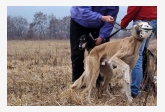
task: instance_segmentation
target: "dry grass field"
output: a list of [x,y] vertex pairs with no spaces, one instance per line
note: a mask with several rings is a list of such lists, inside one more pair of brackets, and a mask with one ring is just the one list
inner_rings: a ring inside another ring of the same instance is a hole
[[[120,93],[121,84],[119,79],[114,79],[112,83],[112,89],[113,97],[109,98],[106,94],[99,98],[98,97],[94,88],[91,96],[92,104],[88,104],[84,97],[80,94],[82,90],[72,91],[68,90],[71,83],[71,68],[70,51],[70,47],[69,40],[48,40],[46,41],[8,41],[7,44],[7,102],[8,106],[60,106],[58,105],[67,106],[84,106],[88,105],[99,106],[127,106],[126,101],[126,97]],[[135,105],[141,106],[144,99],[145,92],[142,92],[142,96],[137,98],[133,99],[133,105],[137,106]],[[157,102],[154,98],[152,94],[149,94],[147,105],[152,106],[156,106]],[[155,41],[154,42],[154,49],[156,48]]]

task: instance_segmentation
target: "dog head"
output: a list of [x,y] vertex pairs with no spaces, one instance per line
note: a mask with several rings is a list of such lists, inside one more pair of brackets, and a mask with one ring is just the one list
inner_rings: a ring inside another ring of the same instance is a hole
[[142,39],[147,38],[151,35],[152,31],[152,26],[150,25],[146,22],[139,22],[139,23],[133,26],[132,31],[132,35],[139,39],[139,40]]
[[88,36],[87,35],[83,35],[80,37],[79,48],[80,50],[84,50],[87,46],[88,40]]
[[95,45],[95,40],[90,36],[86,34],[85,34],[81,36],[79,42],[79,49],[82,50],[87,49],[85,48],[89,49],[94,47]]

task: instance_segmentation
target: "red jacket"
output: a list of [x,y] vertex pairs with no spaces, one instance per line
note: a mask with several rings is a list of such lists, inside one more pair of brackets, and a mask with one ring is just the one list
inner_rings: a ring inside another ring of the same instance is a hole
[[125,28],[128,26],[129,22],[131,22],[133,20],[153,20],[157,19],[157,6],[128,6],[127,13],[121,21],[121,24],[120,25]]

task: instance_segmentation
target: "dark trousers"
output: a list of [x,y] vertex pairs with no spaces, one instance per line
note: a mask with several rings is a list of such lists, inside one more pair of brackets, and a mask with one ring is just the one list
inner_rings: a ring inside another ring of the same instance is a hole
[[79,78],[82,74],[84,71],[84,62],[83,64],[84,58],[84,50],[79,50],[79,40],[81,36],[81,35],[86,34],[90,35],[88,34],[91,33],[93,37],[93,38],[97,38],[99,35],[99,28],[94,28],[96,29],[91,28],[87,28],[80,25],[72,19],[71,18],[70,27],[70,40],[71,54],[72,70],[72,82],[73,82]]

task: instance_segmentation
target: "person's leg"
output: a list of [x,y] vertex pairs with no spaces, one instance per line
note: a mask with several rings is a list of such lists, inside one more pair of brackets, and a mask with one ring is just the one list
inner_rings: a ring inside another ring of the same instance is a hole
[[82,35],[87,33],[86,28],[81,26],[73,20],[71,18],[70,27],[70,40],[71,54],[72,70],[72,82],[73,82],[79,78],[82,74],[84,70],[84,62],[83,64],[84,56],[84,50],[79,50],[78,43],[79,45],[79,40],[81,36]]
[[142,81],[143,73],[143,67],[142,69],[143,63],[143,52],[146,41],[146,39],[145,39],[142,44],[139,52],[139,57],[132,71],[132,79],[131,88],[131,92],[132,96],[137,96],[140,89],[140,85]]

